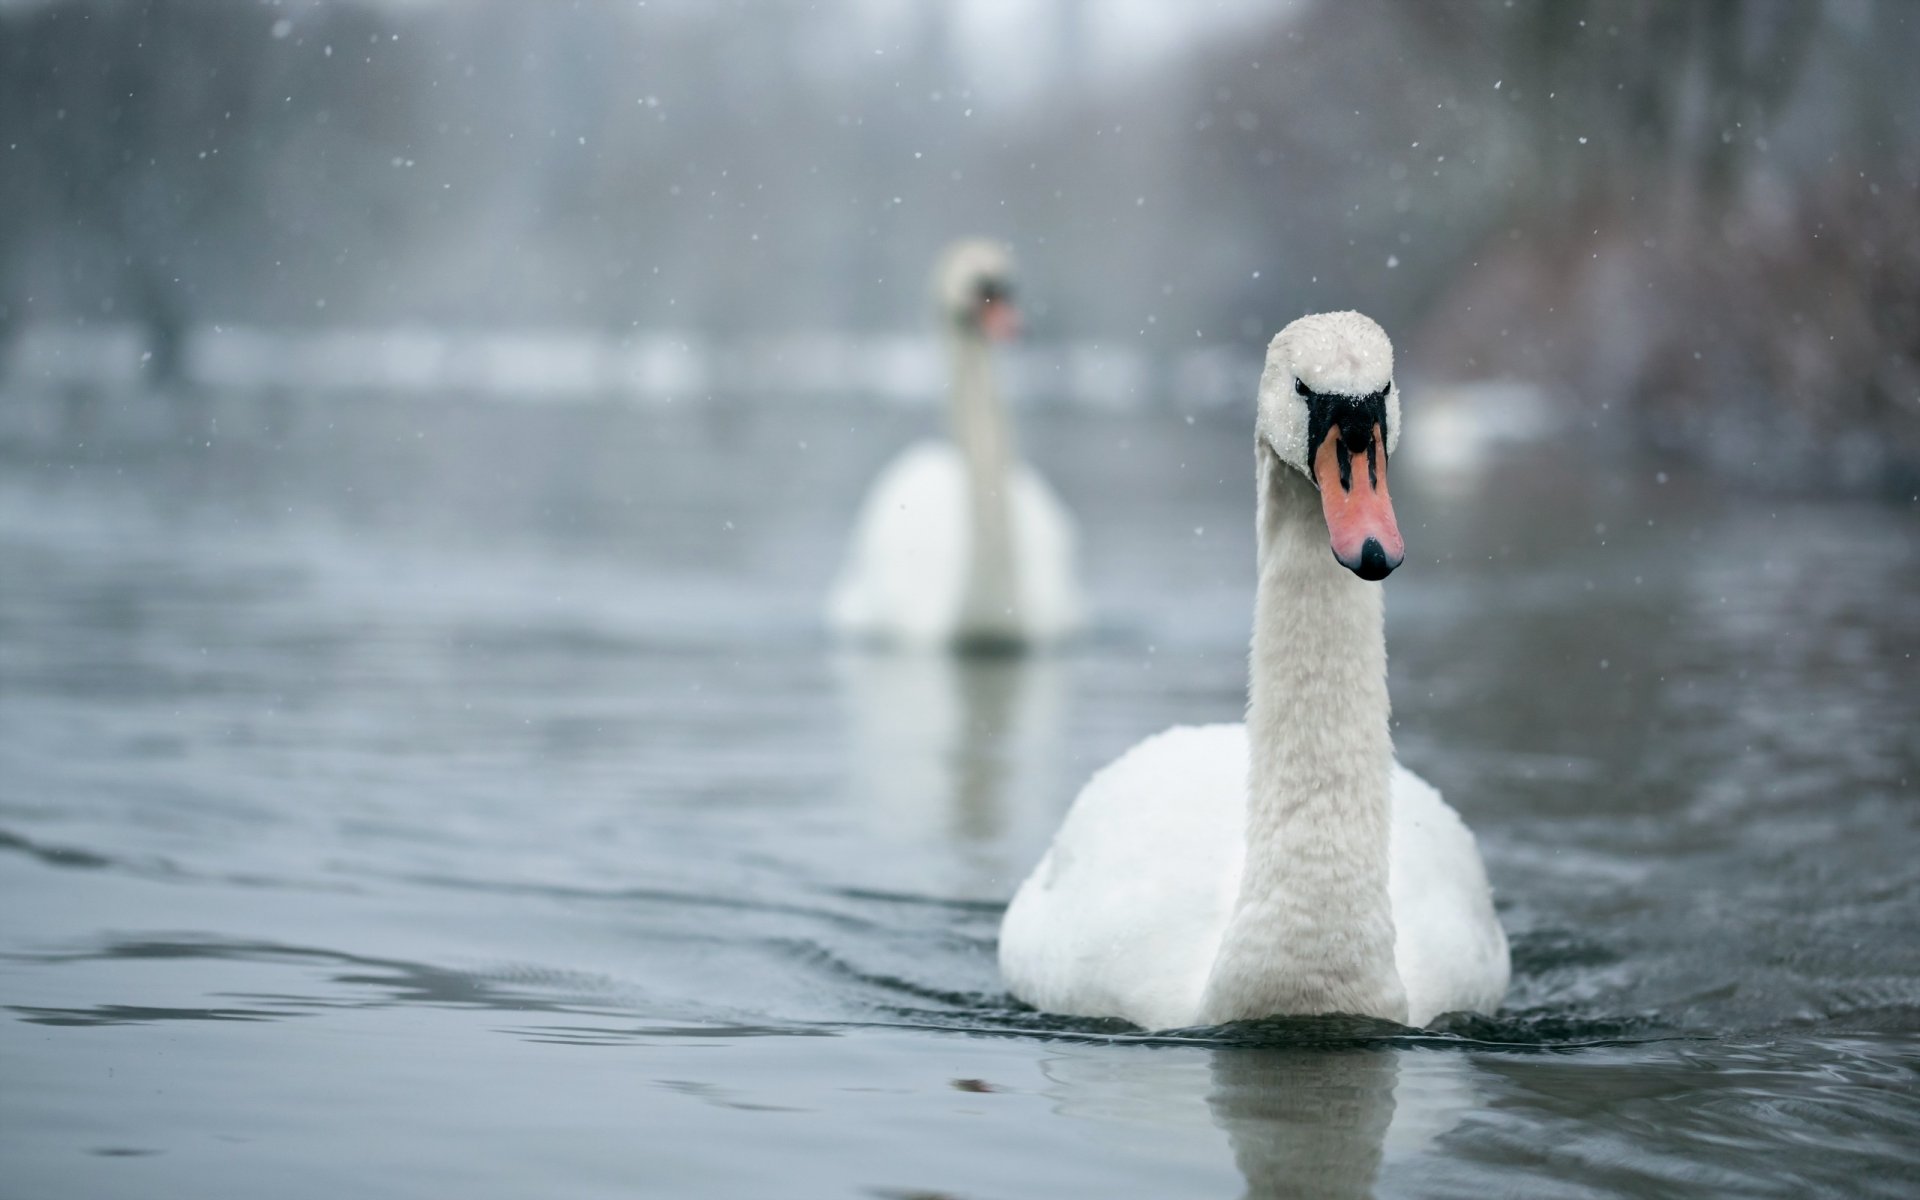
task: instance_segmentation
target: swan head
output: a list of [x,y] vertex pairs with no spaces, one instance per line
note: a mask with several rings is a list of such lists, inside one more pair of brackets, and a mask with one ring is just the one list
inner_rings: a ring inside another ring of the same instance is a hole
[[1358,312],[1305,315],[1284,328],[1269,344],[1259,388],[1257,434],[1260,445],[1283,465],[1304,474],[1320,493],[1334,558],[1364,580],[1382,580],[1404,560],[1404,546],[1388,493],[1388,461],[1400,432],[1400,394],[1393,380],[1393,348],[1381,326]]
[[1002,244],[986,239],[968,239],[953,244],[941,256],[935,267],[933,282],[934,299],[943,321],[962,334],[1005,340],[1019,332],[1019,316],[1013,300],[1011,252]]

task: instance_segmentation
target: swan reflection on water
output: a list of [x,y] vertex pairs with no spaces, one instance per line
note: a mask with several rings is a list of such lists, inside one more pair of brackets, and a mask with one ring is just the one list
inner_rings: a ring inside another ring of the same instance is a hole
[[1191,1157],[1215,1161],[1222,1151],[1229,1153],[1245,1183],[1245,1196],[1371,1196],[1382,1177],[1433,1150],[1436,1141],[1482,1104],[1471,1062],[1458,1053],[1386,1045],[1223,1047],[1202,1052],[1161,1046],[1118,1055],[1112,1046],[1067,1044],[1041,1064],[1058,1114],[1095,1120],[1123,1141],[1136,1135],[1129,1129],[1149,1125],[1161,1135],[1184,1127],[1192,1135]]
[[1048,656],[876,653],[849,649],[835,661],[848,714],[850,788],[862,825],[885,841],[944,850],[961,861],[962,878],[955,881],[969,897],[1004,899],[1008,878],[1049,834],[1067,790],[1059,759],[1064,664]]

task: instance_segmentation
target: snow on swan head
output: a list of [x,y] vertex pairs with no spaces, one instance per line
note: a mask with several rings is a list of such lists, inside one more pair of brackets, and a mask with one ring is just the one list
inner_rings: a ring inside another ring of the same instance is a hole
[[938,258],[933,277],[933,294],[941,319],[963,334],[982,336],[995,340],[1006,340],[1019,333],[1019,316],[1013,301],[1011,252],[1002,244],[988,239],[968,239],[954,243]]
[[1303,316],[1285,327],[1270,343],[1259,387],[1257,430],[1261,446],[1281,463],[1304,474],[1320,492],[1333,554],[1341,564],[1368,581],[1383,579],[1403,562],[1405,550],[1388,493],[1388,461],[1400,431],[1400,395],[1393,383],[1392,344],[1378,324],[1356,311]]

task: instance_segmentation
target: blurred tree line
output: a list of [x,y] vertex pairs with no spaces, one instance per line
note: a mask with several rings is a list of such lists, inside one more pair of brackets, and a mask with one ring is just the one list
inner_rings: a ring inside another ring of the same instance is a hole
[[[1429,375],[1522,377],[1552,386],[1603,432],[1706,455],[1730,470],[1781,481],[1824,463],[1853,485],[1908,488],[1920,459],[1920,80],[1920,11],[1902,0],[1301,1],[1193,50],[1095,70],[1084,49],[1102,14],[1093,0],[1039,3],[1019,47],[965,46],[948,5],[661,0],[649,4],[377,3],[348,0],[0,0],[0,332],[25,320],[134,321],[146,329],[156,375],[177,370],[183,332],[200,322],[542,324],[707,331],[917,328],[925,263],[952,235],[995,232],[1020,247],[1037,332],[1165,348],[1224,343],[1255,347],[1289,317],[1312,308],[1359,306],[1386,321]],[[1037,88],[996,92],[997,55],[1040,57]]]

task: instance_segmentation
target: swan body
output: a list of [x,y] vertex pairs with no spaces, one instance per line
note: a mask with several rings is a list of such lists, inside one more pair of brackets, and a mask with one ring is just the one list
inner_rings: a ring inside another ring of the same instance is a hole
[[[1081,1015],[1118,1016],[1150,1030],[1209,1024],[1202,1006],[1206,984],[1239,892],[1245,857],[1248,746],[1244,724],[1170,728],[1134,746],[1088,781],[1041,861],[1014,899],[1002,930],[1001,970],[1015,994],[1038,1009]],[[1407,1023],[1423,1026],[1444,1012],[1496,1010],[1507,985],[1507,946],[1491,907],[1486,879],[1472,833],[1433,787],[1396,763],[1391,784],[1390,894],[1396,926],[1393,960],[1406,992]]]
[[1077,535],[1072,516],[1043,478],[1024,463],[1011,467],[1005,487],[1011,543],[1013,602],[997,621],[992,612],[969,615],[965,610],[970,534],[968,464],[951,442],[926,440],[904,450],[878,476],[860,510],[846,565],[829,603],[831,624],[850,635],[903,645],[932,646],[951,641],[1049,642],[1068,636],[1081,626],[1081,604],[1071,567],[1076,555]]
[[912,445],[881,472],[860,510],[847,559],[828,597],[828,622],[842,634],[860,640],[914,647],[1015,648],[1044,644],[1069,636],[1081,626],[1083,609],[1075,570],[1077,534],[1071,515],[1041,477],[1019,458],[993,376],[990,341],[1013,333],[1009,257],[994,242],[964,241],[947,250],[935,273],[935,294],[944,318],[953,368],[950,408],[952,440]]
[[1075,1015],[1119,1017],[1153,1030],[1269,1016],[1349,1013],[1423,1025],[1446,1011],[1496,1011],[1510,979],[1508,950],[1473,835],[1435,790],[1395,761],[1389,731],[1381,586],[1405,555],[1387,490],[1387,465],[1400,425],[1389,344],[1377,325],[1357,313],[1302,317],[1273,339],[1261,383],[1256,442],[1259,563],[1246,725],[1175,728],[1139,744],[1094,776],[1079,795],[1043,858],[1010,903],[1001,931],[1000,966],[1012,994],[1040,1009]]

